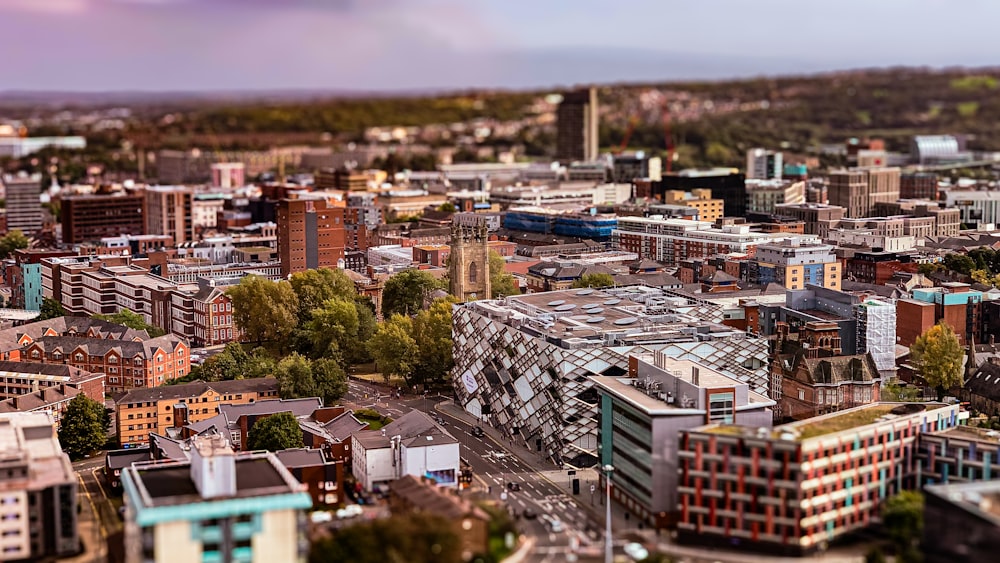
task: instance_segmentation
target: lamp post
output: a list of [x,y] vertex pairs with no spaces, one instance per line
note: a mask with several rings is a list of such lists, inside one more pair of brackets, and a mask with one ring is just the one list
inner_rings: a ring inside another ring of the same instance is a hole
[[615,469],[612,465],[608,464],[601,468],[605,475],[606,483],[606,519],[605,542],[605,563],[613,563],[613,541],[612,532],[611,509],[611,475]]

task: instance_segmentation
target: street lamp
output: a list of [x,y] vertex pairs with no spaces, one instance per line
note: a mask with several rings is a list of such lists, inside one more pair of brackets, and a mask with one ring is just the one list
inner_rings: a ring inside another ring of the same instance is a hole
[[611,464],[606,464],[601,469],[605,475],[606,483],[606,519],[605,542],[605,563],[613,563],[613,541],[612,532],[611,509],[611,475],[615,469]]

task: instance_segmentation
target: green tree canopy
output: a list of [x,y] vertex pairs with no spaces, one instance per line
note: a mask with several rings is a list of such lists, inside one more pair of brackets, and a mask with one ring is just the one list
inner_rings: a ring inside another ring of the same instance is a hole
[[266,450],[272,452],[295,448],[302,448],[304,444],[302,431],[295,416],[289,412],[282,412],[259,419],[254,423],[248,434],[248,450]]
[[416,342],[412,337],[413,325],[412,321],[409,317],[398,314],[394,314],[380,325],[368,343],[368,348],[384,378],[388,382],[392,376],[402,377],[408,385],[412,383],[412,377],[419,362],[419,352]]
[[426,310],[420,312],[412,320],[412,337],[417,347],[419,360],[415,373],[419,375],[424,383],[439,383],[447,381],[454,364],[453,355],[452,324],[452,305],[455,301],[454,298],[438,299]]
[[127,309],[121,309],[119,312],[107,315],[98,314],[93,316],[93,318],[102,320],[122,325],[138,330],[144,330],[152,337],[162,336],[167,333],[162,329],[146,322],[143,316]]
[[343,357],[343,351],[356,347],[355,342],[358,338],[359,324],[359,313],[354,301],[340,298],[330,298],[319,306],[311,311],[308,321],[303,326],[310,344],[309,355],[314,358],[329,356],[336,356]]
[[241,279],[239,284],[230,288],[227,292],[232,301],[234,321],[248,340],[260,343],[267,341],[276,342],[283,346],[298,323],[298,299],[289,282],[284,281],[272,282],[259,276],[251,275]]
[[322,307],[324,303],[332,299],[338,299],[350,301],[357,297],[357,292],[354,284],[342,270],[327,268],[319,268],[296,273],[290,277],[289,282],[299,302],[299,318],[304,323],[315,309]]
[[328,358],[322,358],[312,362],[311,368],[314,380],[317,395],[323,400],[323,404],[327,406],[336,404],[348,392],[348,377],[344,370],[336,360]]
[[897,551],[898,560],[905,563],[921,561],[918,545],[924,529],[924,497],[919,491],[902,491],[884,501],[882,512],[883,524],[889,538],[893,543]]
[[207,381],[217,381],[266,377],[274,372],[276,364],[273,358],[262,348],[256,348],[252,354],[247,354],[242,345],[232,342],[226,345],[222,352],[211,357],[204,362],[199,373],[200,377]]
[[426,296],[431,292],[440,287],[439,282],[430,274],[422,270],[411,269],[395,274],[387,280],[383,290],[382,307],[383,318],[388,318],[396,314],[409,316],[415,314],[422,309]]
[[65,311],[60,302],[52,298],[44,297],[40,309],[40,315],[37,320],[44,320],[61,317],[66,315]]
[[614,279],[612,275],[605,273],[589,273],[583,275],[572,284],[572,288],[597,288],[610,287],[614,285]]
[[6,234],[0,237],[0,259],[8,258],[15,250],[28,248],[30,241],[20,230],[15,229],[10,231]]
[[513,276],[505,271],[505,260],[497,251],[489,250],[489,256],[488,263],[490,275],[491,293],[491,298],[496,298],[520,294],[520,289],[516,281]]
[[317,396],[316,383],[312,371],[311,364],[307,358],[297,353],[293,353],[280,361],[277,365],[275,375],[279,382],[279,390],[281,397],[287,399]]
[[964,352],[951,326],[941,321],[916,339],[910,350],[914,365],[927,384],[937,390],[938,400],[942,400],[947,389],[963,385],[962,371]]
[[452,524],[440,516],[419,512],[411,514],[398,515],[343,527],[333,530],[332,534],[321,538],[312,544],[309,563],[324,563],[334,561],[349,561],[353,563],[457,563],[463,562],[461,542],[452,529]]
[[87,397],[81,393],[72,399],[62,414],[58,436],[61,447],[72,459],[79,459],[92,452],[101,448],[107,442],[107,424],[108,418],[104,405]]

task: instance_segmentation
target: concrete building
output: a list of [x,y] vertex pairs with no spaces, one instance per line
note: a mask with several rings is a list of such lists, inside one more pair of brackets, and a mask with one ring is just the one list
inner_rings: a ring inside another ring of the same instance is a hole
[[824,236],[821,226],[831,221],[837,221],[845,217],[846,209],[840,206],[818,203],[786,204],[775,204],[775,213],[782,216],[786,216],[803,222],[805,234]]
[[948,191],[945,196],[947,208],[954,208],[959,210],[961,215],[961,223],[973,227],[980,225],[993,225],[1000,224],[1000,192],[995,191],[963,190],[957,189]]
[[658,157],[649,156],[643,150],[615,155],[613,159],[612,181],[619,183],[628,183],[637,178],[648,179],[658,182],[662,177],[662,160]]
[[900,491],[916,487],[917,443],[922,433],[942,431],[960,424],[960,406],[931,403],[877,403],[768,429],[717,424],[683,432],[679,449],[679,508],[678,542],[799,556],[813,554],[842,536],[876,523],[883,501]]
[[[502,300],[470,302],[455,309],[453,317],[455,367],[452,372],[459,406],[512,436],[516,441],[545,456],[576,467],[586,467],[597,463],[597,395],[590,377],[597,375],[616,377],[628,374],[628,355],[661,350],[666,356],[693,360],[736,377],[759,392],[767,389],[766,341],[747,337],[744,331],[721,325],[722,308],[703,303],[694,303],[667,290],[638,286],[597,289],[590,288],[513,296]],[[705,318],[719,318],[714,323]]]
[[39,311],[44,297],[42,273],[42,261],[47,258],[70,256],[75,254],[71,251],[67,251],[40,249],[19,249],[14,251],[12,258],[4,264],[4,278],[6,283],[11,289],[11,307],[31,311]]
[[910,155],[912,160],[918,164],[936,164],[958,162],[965,158],[961,152],[961,144],[956,136],[948,135],[917,135],[912,139]]
[[662,199],[663,192],[670,190],[678,190],[689,191],[693,189],[709,189],[712,193],[712,197],[724,200],[724,215],[731,217],[740,217],[746,215],[747,207],[747,194],[744,174],[733,168],[714,168],[712,169],[689,169],[674,173],[664,174],[661,181],[654,184],[651,190],[651,196],[657,199]]
[[42,412],[0,414],[0,448],[3,452],[3,458],[0,462],[0,494],[3,500],[0,510],[0,561],[39,561],[76,555],[81,548],[77,529],[78,507],[77,489],[79,477],[74,471],[68,456],[62,451],[51,415]]
[[353,474],[366,491],[372,491],[386,486],[391,482],[408,475],[433,479],[439,487],[457,487],[460,468],[459,442],[428,415],[415,409],[380,429],[357,432],[353,435],[353,445],[352,458]]
[[279,202],[277,213],[277,221],[278,248],[282,277],[310,269],[322,267],[336,268],[344,256],[346,240],[345,221],[345,208],[342,202],[338,202],[328,198],[284,199]]
[[849,229],[833,228],[823,236],[824,240],[839,246],[851,246],[871,249],[875,251],[896,252],[905,252],[916,248],[916,238],[912,236],[897,236],[878,234],[875,229]]
[[234,453],[222,436],[203,436],[193,439],[190,461],[163,462],[134,465],[123,470],[121,477],[124,491],[126,563],[182,561],[273,561],[302,562],[306,560],[308,542],[304,541],[306,521],[304,511],[312,508],[312,498],[273,453],[268,452]]
[[238,188],[246,185],[245,170],[245,165],[241,162],[230,162],[228,163],[215,163],[210,165],[211,179],[211,186],[217,188]]
[[556,159],[564,163],[576,161],[592,161],[598,158],[598,148],[599,107],[596,87],[583,90],[564,93],[557,110]]
[[2,176],[2,184],[5,190],[6,206],[6,225],[8,231],[19,230],[26,235],[31,236],[41,231],[42,227],[41,186],[41,176],[8,176]]
[[667,205],[674,205],[695,208],[698,212],[698,216],[699,220],[713,223],[724,215],[724,200],[713,198],[711,190],[707,189],[695,189],[688,192],[673,190],[665,191],[663,195],[663,203]]
[[174,244],[197,240],[192,213],[193,192],[191,188],[183,186],[148,186],[145,190],[144,220],[145,224],[144,234],[165,235],[172,237]]
[[920,549],[923,560],[929,563],[952,563],[958,561],[973,563],[988,563],[995,560],[1000,550],[1000,498],[1000,480],[976,482],[931,485],[924,488],[924,521],[934,524],[925,527]]
[[798,238],[789,238],[778,243],[758,244],[755,257],[747,261],[746,280],[751,283],[762,285],[778,283],[787,289],[804,289],[807,283],[830,289],[839,290],[841,285],[841,265],[834,252],[834,246],[823,244],[801,244]]
[[64,244],[70,245],[88,242],[97,242],[103,238],[125,235],[145,235],[144,207],[146,202],[145,194],[139,191],[135,192],[120,191],[115,193],[65,196],[61,198],[60,219],[62,227],[62,240]]
[[781,180],[783,171],[783,162],[782,153],[761,148],[754,148],[747,151],[746,179],[751,179],[768,180],[772,179]]
[[612,465],[615,469],[612,475],[613,499],[641,521],[656,528],[673,527],[678,517],[677,479],[678,475],[677,451],[680,431],[716,422],[766,428],[771,427],[773,400],[751,390],[745,382],[689,360],[677,360],[658,352],[649,357],[630,357],[628,377],[594,376],[593,381],[600,396],[599,452],[601,465]]
[[937,173],[925,172],[915,172],[911,173],[902,174],[900,180],[900,198],[905,199],[921,199],[935,201],[939,199],[939,179]]
[[556,235],[593,240],[600,242],[607,242],[618,223],[616,215],[609,213],[598,213],[576,210],[566,210],[538,207],[511,207],[504,216],[503,225],[505,229]]
[[846,217],[859,218],[870,217],[873,213],[874,205],[879,202],[894,202],[900,198],[900,168],[866,168],[835,171],[828,175],[829,186],[828,191],[830,204],[846,208]]
[[748,201],[747,206],[748,212],[772,214],[776,212],[776,206],[786,204],[805,204],[805,181],[798,181],[747,179],[746,188]]

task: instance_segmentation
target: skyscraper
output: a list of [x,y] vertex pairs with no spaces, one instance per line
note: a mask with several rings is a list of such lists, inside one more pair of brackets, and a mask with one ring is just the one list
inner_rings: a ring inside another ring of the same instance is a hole
[[343,203],[323,198],[312,199],[284,199],[279,202],[277,211],[278,247],[282,276],[286,277],[291,274],[309,269],[324,267],[337,268],[339,261],[343,259],[346,239],[344,220],[345,210]]
[[19,230],[28,235],[32,235],[40,231],[42,227],[42,211],[40,199],[41,187],[41,177],[37,176],[23,177],[7,176],[2,179],[6,192],[6,217],[8,230]]
[[596,88],[593,88],[565,93],[557,111],[557,144],[556,159],[562,162],[583,161],[591,161],[596,159],[598,155],[598,136],[599,110]]

